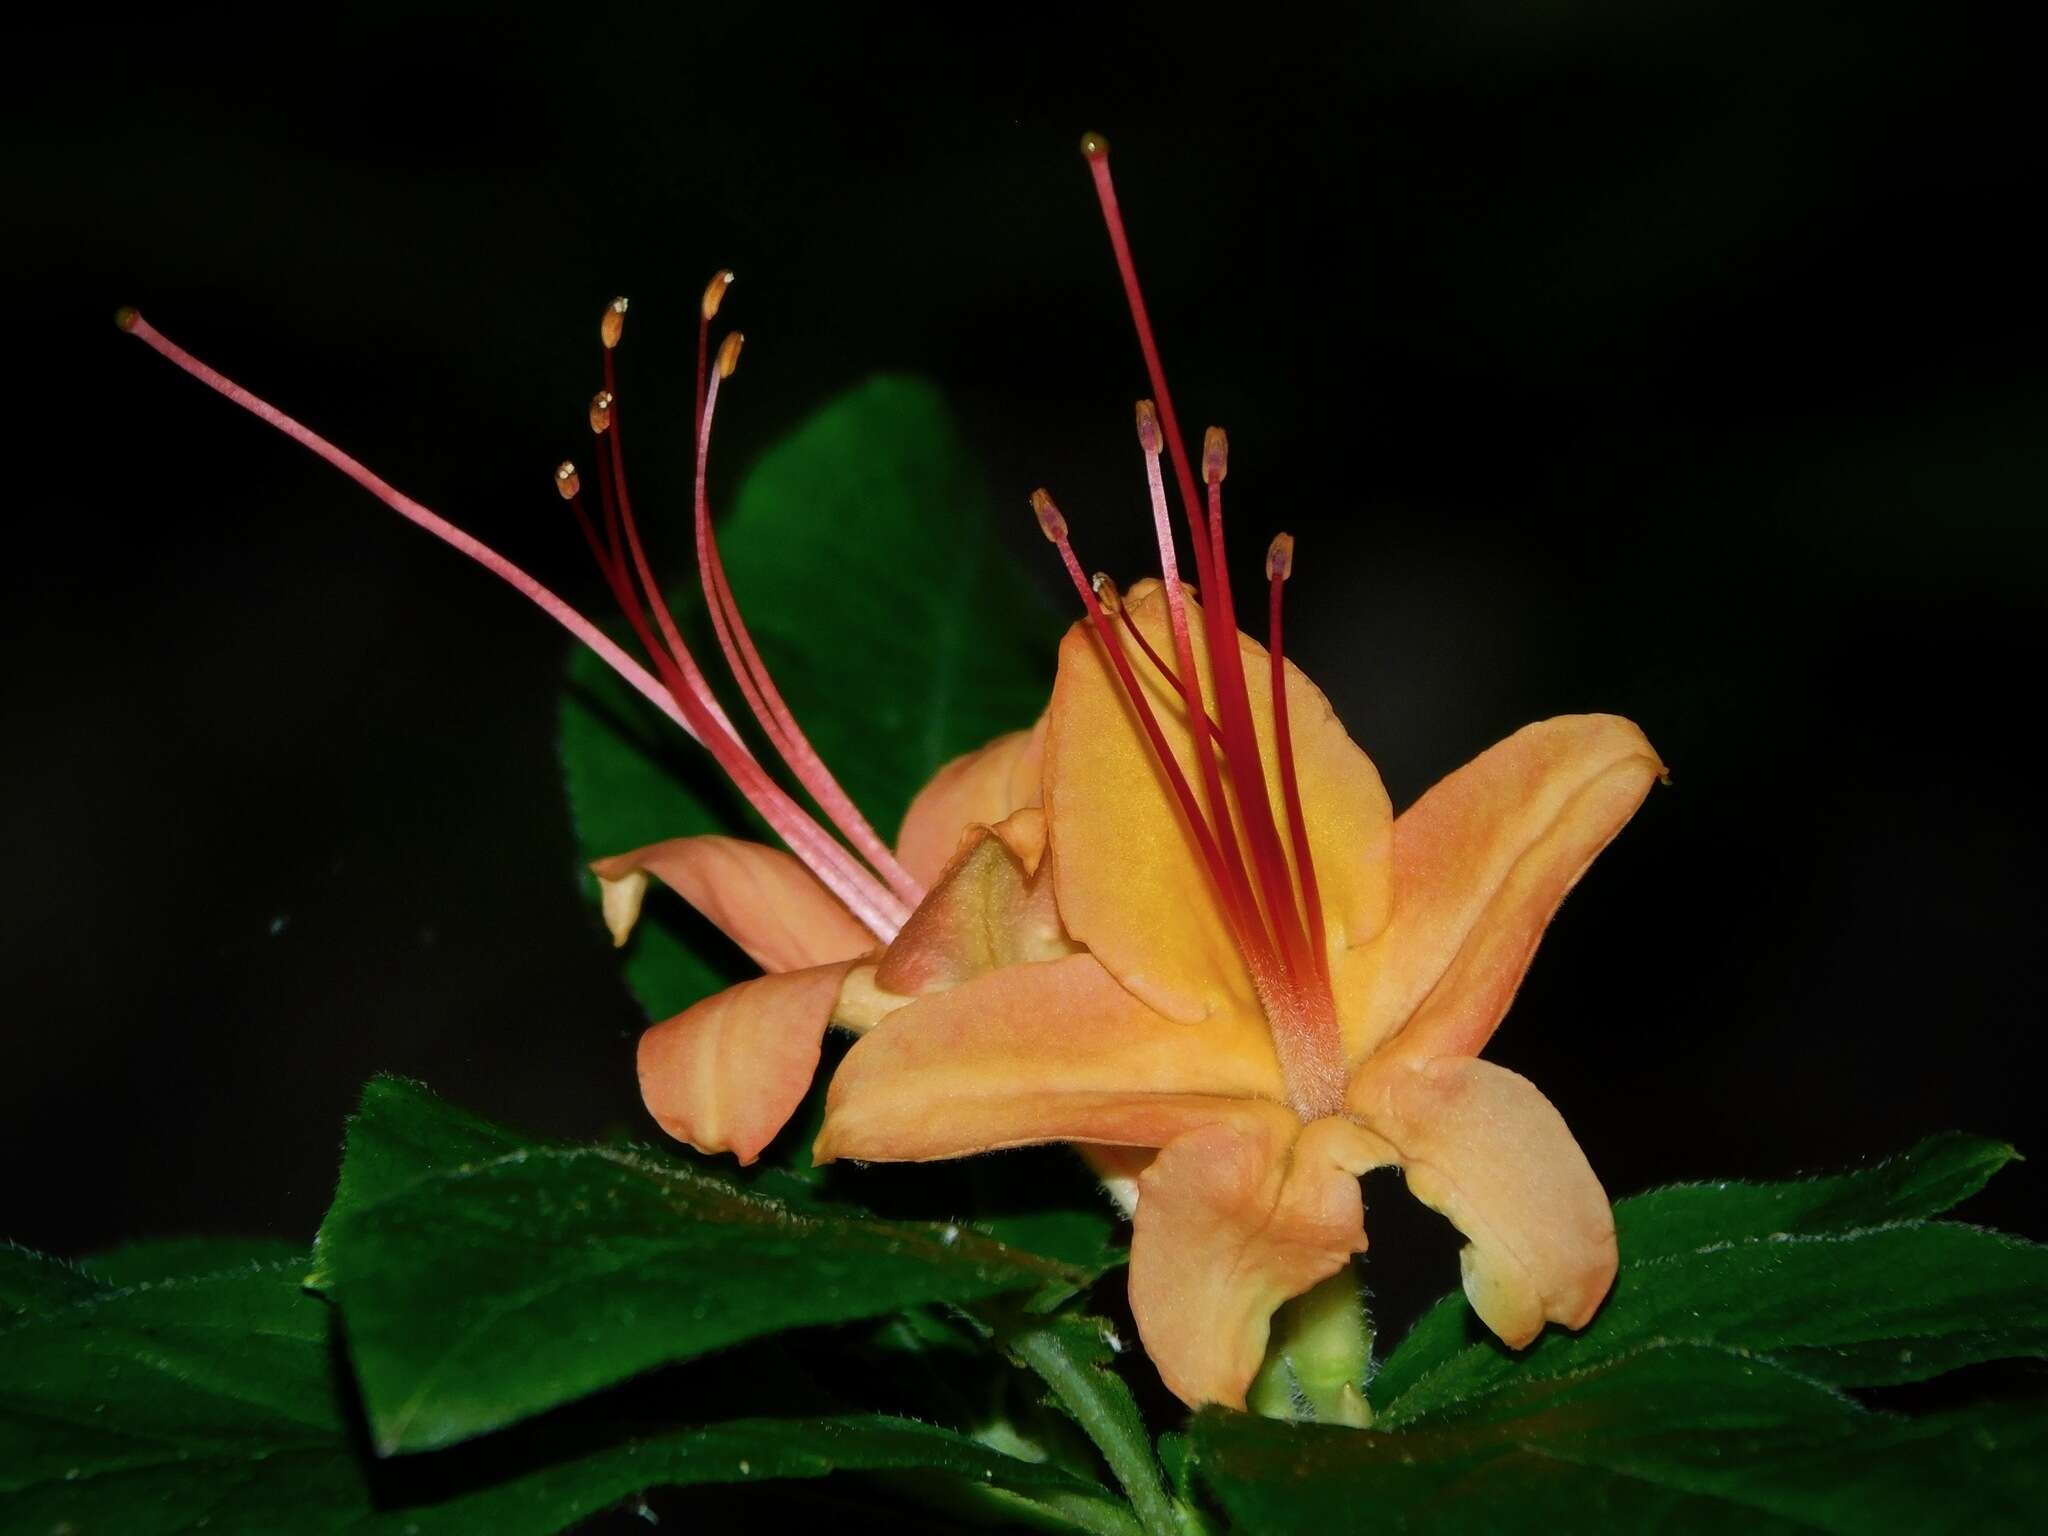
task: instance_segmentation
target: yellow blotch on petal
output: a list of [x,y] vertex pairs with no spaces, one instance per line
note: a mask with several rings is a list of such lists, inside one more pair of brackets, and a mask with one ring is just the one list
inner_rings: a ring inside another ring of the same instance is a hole
[[[1062,643],[1046,743],[1045,796],[1058,901],[1067,929],[1135,993],[1170,1017],[1193,1021],[1218,1010],[1257,1010],[1250,978],[1166,778],[1091,626],[1077,623]],[[1290,662],[1286,669],[1290,728],[1309,837],[1333,953],[1373,938],[1387,923],[1391,891],[1392,819],[1388,797],[1370,760],[1348,737],[1325,696]],[[1240,634],[1238,642],[1276,826],[1287,827],[1272,732],[1270,661],[1264,648]],[[1132,646],[1133,667],[1198,799],[1201,780],[1181,694]],[[1124,601],[1128,613],[1162,658],[1175,655],[1162,584],[1149,580],[1135,585]],[[1187,609],[1201,683],[1212,717],[1220,718],[1210,680],[1201,608],[1190,600]]]

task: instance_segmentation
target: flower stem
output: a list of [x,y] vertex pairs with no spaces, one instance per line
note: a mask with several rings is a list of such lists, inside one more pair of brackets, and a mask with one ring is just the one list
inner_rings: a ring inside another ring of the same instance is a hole
[[1148,1433],[1129,1390],[1101,1358],[1107,1352],[1093,1320],[1068,1318],[1026,1324],[1003,1339],[1009,1353],[1043,1379],[1063,1408],[1096,1445],[1123,1488],[1145,1536],[1185,1536],[1190,1528],[1168,1491]]

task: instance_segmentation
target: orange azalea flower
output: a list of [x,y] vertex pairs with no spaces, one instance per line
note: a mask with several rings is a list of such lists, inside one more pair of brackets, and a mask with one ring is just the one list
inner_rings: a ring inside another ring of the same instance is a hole
[[[1583,1327],[1610,1288],[1617,1254],[1609,1201],[1556,1109],[1526,1079],[1476,1058],[1499,1023],[1559,902],[1664,771],[1639,729],[1614,716],[1571,716],[1529,726],[1438,785],[1396,821],[1375,769],[1282,649],[1282,602],[1294,545],[1282,534],[1268,553],[1268,648],[1237,633],[1222,534],[1227,442],[1210,429],[1198,495],[1142,301],[1100,139],[1084,141],[1157,400],[1137,410],[1164,576],[1120,601],[1109,584],[1084,578],[1060,512],[1042,490],[1033,505],[1089,614],[1063,642],[1044,749],[1041,809],[1024,809],[970,840],[880,962],[879,985],[920,993],[858,1042],[832,1080],[818,1158],[939,1159],[1052,1140],[1122,1149],[1136,1183],[1129,1298],[1149,1355],[1184,1402],[1244,1405],[1277,1307],[1336,1273],[1366,1246],[1359,1177],[1373,1166],[1402,1166],[1412,1191],[1465,1233],[1464,1286],[1478,1315],[1510,1346],[1527,1345],[1548,1321]],[[1209,616],[1180,583],[1160,460],[1171,453]],[[1022,930],[1039,953],[1000,955],[988,935]]]
[[[716,836],[677,839],[597,861],[607,924],[623,944],[656,876],[736,940],[765,973],[700,1002],[642,1036],[638,1070],[648,1109],[673,1137],[750,1162],[786,1122],[812,1080],[829,1023],[864,1034],[833,1080],[816,1157],[919,1161],[1055,1140],[1082,1145],[1133,1218],[1130,1300],[1149,1354],[1182,1400],[1243,1405],[1277,1307],[1341,1270],[1365,1246],[1359,1176],[1374,1166],[1401,1165],[1412,1191],[1464,1231],[1463,1278],[1475,1311],[1509,1345],[1526,1345],[1549,1320],[1582,1327],[1605,1297],[1616,1264],[1606,1196],[1555,1109],[1523,1078],[1476,1058],[1508,1007],[1549,916],[1663,770],[1638,728],[1614,716],[1569,716],[1527,727],[1445,780],[1396,820],[1375,769],[1282,649],[1281,615],[1293,541],[1278,537],[1268,555],[1268,646],[1239,635],[1223,551],[1224,436],[1210,429],[1198,493],[1142,302],[1100,139],[1084,142],[1156,398],[1137,411],[1164,577],[1120,597],[1106,579],[1087,580],[1049,495],[1033,501],[1089,615],[1066,636],[1046,718],[944,767],[914,801],[893,850],[862,819],[803,736],[746,632],[712,537],[704,474],[718,389],[738,361],[736,334],[710,359],[709,328],[731,274],[714,277],[701,306],[695,514],[699,571],[721,650],[764,734],[839,834],[836,838],[774,782],[728,720],[669,614],[642,548],[625,482],[615,367],[626,301],[603,316],[605,387],[589,407],[597,445],[599,515],[584,511],[581,475],[565,463],[556,476],[652,671],[530,576],[124,311],[120,323],[180,367],[305,444],[399,512],[515,585],[707,747],[789,851]],[[1179,576],[1161,456],[1171,457],[1207,613]]]

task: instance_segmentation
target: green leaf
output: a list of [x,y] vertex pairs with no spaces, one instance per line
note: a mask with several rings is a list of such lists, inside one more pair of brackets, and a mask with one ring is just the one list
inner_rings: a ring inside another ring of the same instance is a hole
[[1528,1350],[1513,1354],[1493,1340],[1455,1293],[1425,1315],[1377,1375],[1370,1394],[1390,1426],[1444,1413],[1523,1374],[1560,1375],[1633,1351],[1650,1339],[1680,1338],[1760,1352],[1839,1386],[1867,1386],[1918,1380],[1976,1361],[2042,1352],[2048,1343],[2048,1249],[1958,1224],[1923,1220],[1972,1193],[2014,1154],[2003,1145],[1949,1135],[1932,1139],[1907,1153],[1847,1175],[1773,1185],[1688,1185],[1654,1192],[1616,1204],[1622,1265],[1612,1294],[1588,1330],[1576,1336],[1553,1328]]
[[[915,791],[947,760],[1032,721],[1046,704],[1059,628],[1052,610],[1001,548],[973,462],[941,397],[919,379],[877,376],[840,396],[765,454],[747,476],[718,534],[725,566],[745,618],[793,711],[827,764],[883,837],[892,836]],[[725,786],[705,755],[586,652],[576,653],[561,715],[566,785],[582,848],[592,858],[681,834],[767,835]],[[671,1013],[733,978],[732,958],[691,921],[658,913],[678,903],[655,901],[626,959],[628,981],[652,1017]],[[686,577],[671,583],[686,632],[693,632],[697,585]],[[697,647],[708,676],[724,674],[715,644]]]
[[1349,1530],[1368,1511],[1373,1530],[1479,1530],[1496,1533],[1572,1530],[1925,1532],[2029,1529],[2048,1487],[2048,1415],[2039,1403],[1991,1404],[1912,1420],[1873,1412],[1780,1367],[1729,1351],[1680,1344],[1652,1348],[1566,1379],[1518,1381],[1456,1422],[1394,1433],[1284,1424],[1211,1409],[1196,1417],[1191,1434],[1199,1473],[1243,1530],[1267,1533]]
[[908,1420],[862,1415],[810,1420],[750,1419],[662,1430],[590,1419],[549,1422],[457,1452],[379,1464],[364,1461],[329,1339],[330,1309],[298,1285],[304,1258],[202,1277],[107,1288],[0,1333],[0,1482],[9,1530],[98,1532],[151,1536],[203,1528],[214,1532],[410,1533],[414,1536],[544,1536],[652,1487],[823,1476],[841,1469],[925,1473],[1008,1494],[1012,1504],[1058,1517],[1079,1530],[1130,1529],[1120,1503],[1097,1486],[1060,1469],[1019,1461],[946,1430]]
[[7,1242],[0,1242],[0,1328],[17,1315],[31,1315],[92,1293],[97,1288],[94,1279],[74,1264]]
[[2019,1155],[2011,1145],[1960,1133],[1944,1133],[1864,1168],[1841,1174],[1763,1184],[1723,1181],[1669,1186],[1619,1203],[1616,1221],[1634,1261],[1678,1255],[1711,1243],[1796,1234],[1839,1233],[1892,1222],[1922,1220],[1943,1214],[1976,1192]]
[[414,1084],[382,1078],[371,1083],[349,1134],[338,1193],[317,1239],[315,1284],[338,1303],[376,1446],[382,1454],[444,1446],[571,1400],[634,1374],[785,1329],[879,1316],[913,1306],[1078,1285],[1084,1275],[962,1228],[884,1222],[818,1205],[795,1209],[629,1147],[562,1147],[532,1141],[453,1109]]
[[169,1278],[197,1277],[240,1268],[260,1269],[290,1261],[303,1261],[304,1245],[269,1238],[209,1238],[177,1237],[134,1241],[81,1261],[80,1269],[106,1286],[121,1286]]

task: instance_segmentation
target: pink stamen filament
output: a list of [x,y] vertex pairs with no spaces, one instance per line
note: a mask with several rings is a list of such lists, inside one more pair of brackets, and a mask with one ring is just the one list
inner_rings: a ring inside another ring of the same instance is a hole
[[[925,895],[923,886],[904,869],[823,762],[779,692],[742,617],[728,582],[712,527],[706,486],[709,447],[722,370],[709,379],[698,424],[694,494],[696,546],[701,580],[718,642],[756,718],[787,765],[831,821],[900,899],[914,907]],[[700,356],[704,353],[708,316],[700,325]]]
[[[739,768],[728,766],[724,757],[719,758],[722,767],[745,790],[742,774],[757,785],[767,785],[779,796],[787,797],[762,770],[729,721],[683,639],[646,554],[632,511],[625,476],[614,344],[603,348],[605,393],[609,404],[607,425],[601,435],[608,439],[610,472],[609,481],[617,516],[610,526],[623,529],[628,550],[641,587],[688,693],[718,721],[721,742],[729,745]],[[814,857],[826,860],[841,868],[843,876],[874,884],[871,874],[862,869],[799,808],[801,847],[781,825],[774,828],[808,864]],[[703,498],[704,468],[718,379],[711,380],[697,437],[697,496]],[[885,893],[882,910],[889,912],[898,927],[923,893],[912,881],[909,895],[900,890]],[[760,702],[749,677],[735,665],[735,673],[758,719],[762,718]],[[771,730],[771,739],[787,762],[790,754]],[[601,488],[606,478],[600,474]]]
[[[184,372],[319,456],[392,510],[508,583],[594,652],[630,686],[707,748],[765,820],[863,925],[884,942],[892,939],[907,915],[899,902],[853,862],[778,785],[767,779],[715,709],[706,709],[671,657],[664,667],[666,687],[590,620],[517,565],[386,482],[344,451],[178,346],[132,310],[120,315],[121,326]],[[665,659],[649,646],[658,663]]]

